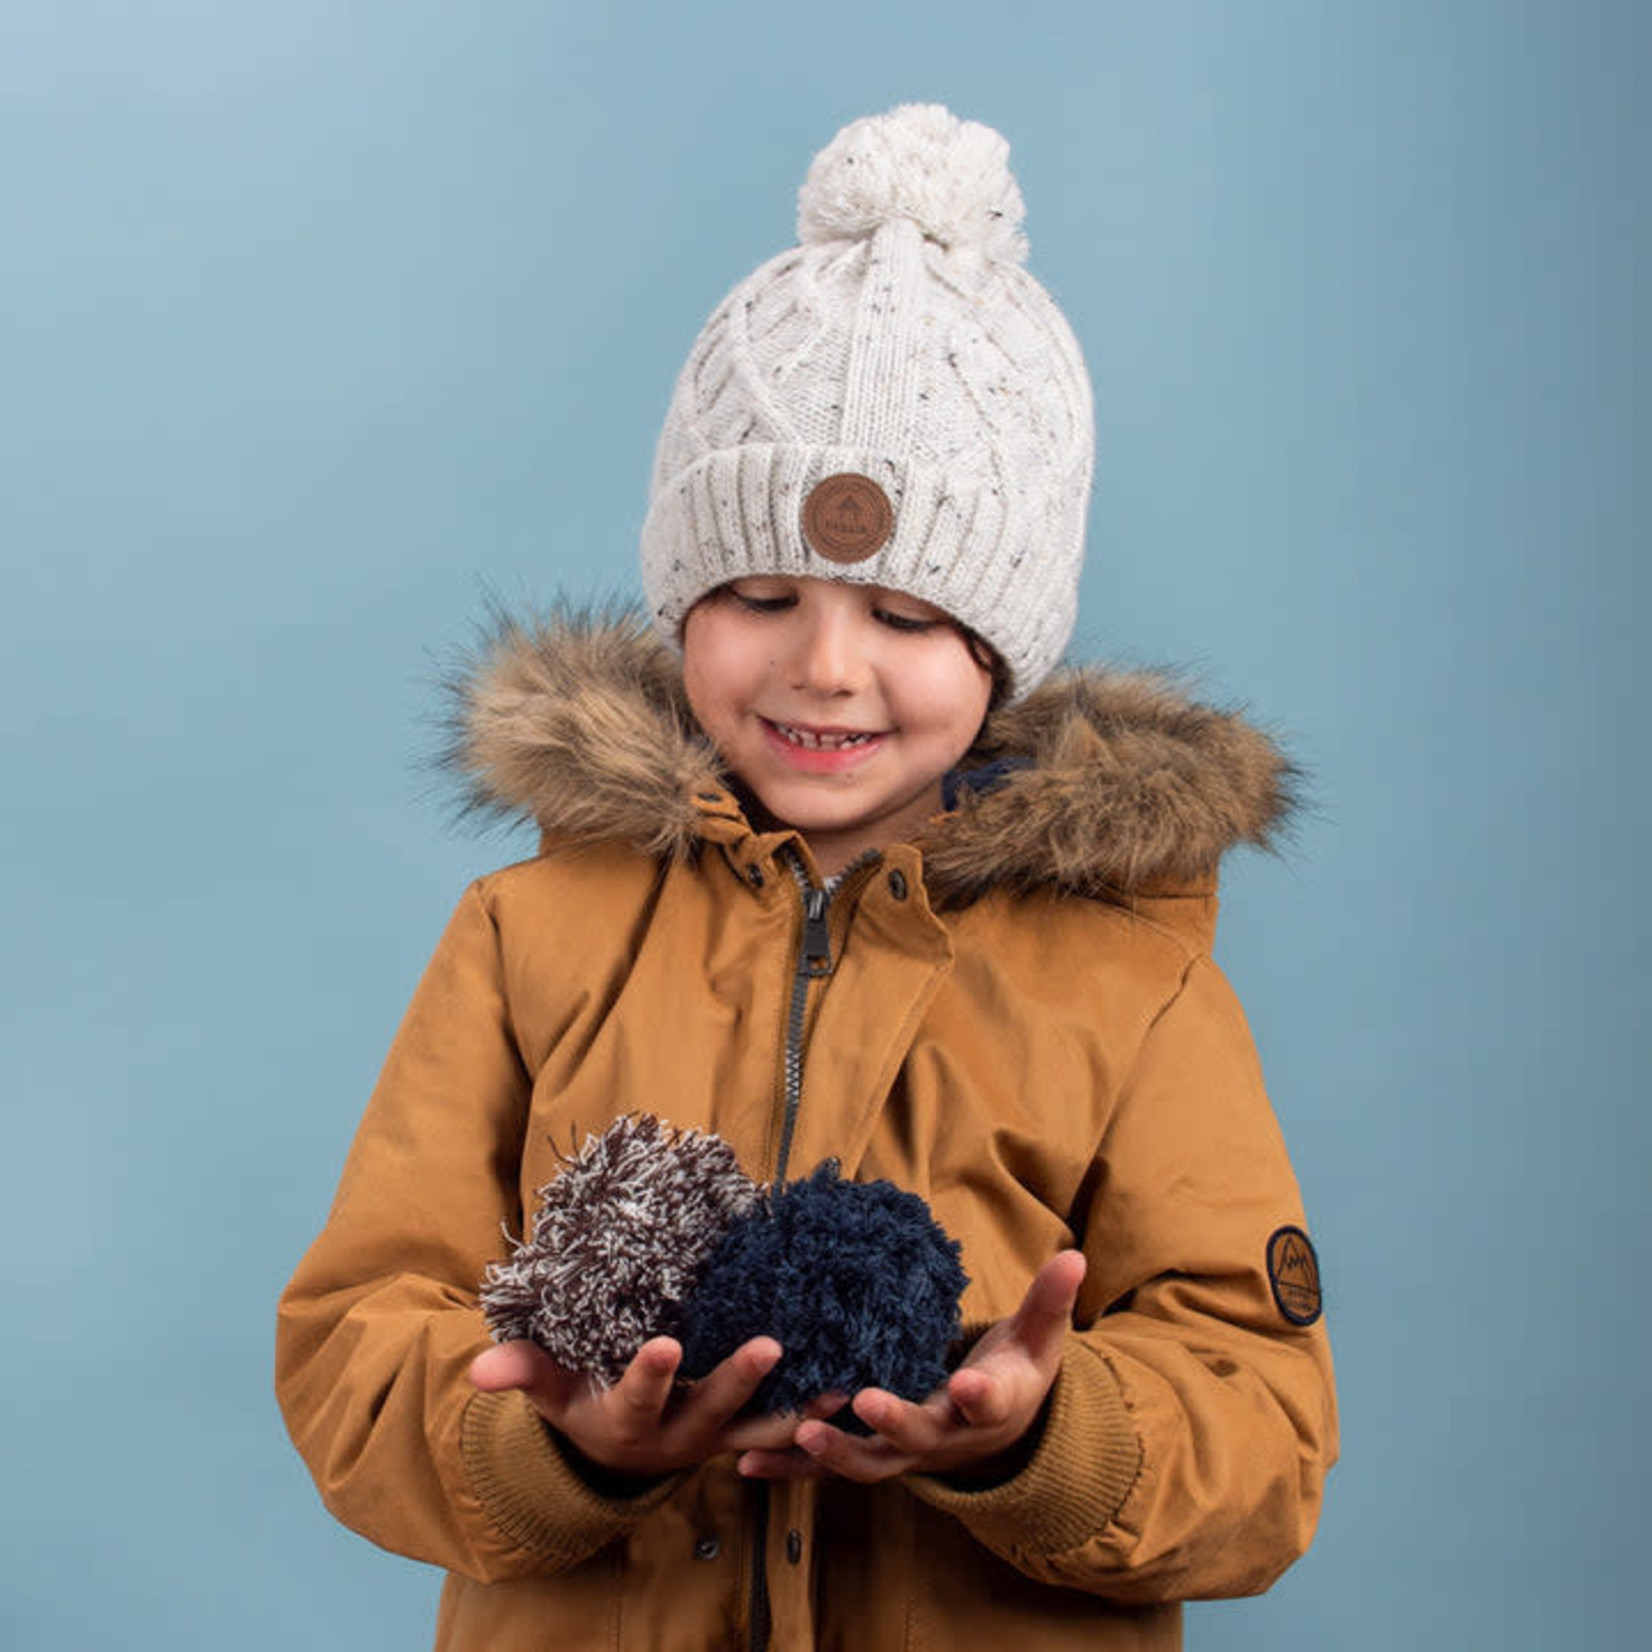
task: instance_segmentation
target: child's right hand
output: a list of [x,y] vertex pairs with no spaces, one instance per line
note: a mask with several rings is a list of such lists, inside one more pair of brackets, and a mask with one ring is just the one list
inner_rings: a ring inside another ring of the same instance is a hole
[[538,1345],[526,1340],[508,1342],[481,1353],[468,1369],[472,1383],[485,1393],[521,1389],[543,1418],[591,1462],[620,1476],[651,1477],[691,1467],[723,1452],[788,1449],[801,1418],[793,1416],[736,1417],[782,1354],[780,1344],[771,1338],[755,1337],[686,1391],[674,1388],[683,1348],[674,1339],[659,1336],[644,1344],[614,1387],[605,1388],[556,1364]]

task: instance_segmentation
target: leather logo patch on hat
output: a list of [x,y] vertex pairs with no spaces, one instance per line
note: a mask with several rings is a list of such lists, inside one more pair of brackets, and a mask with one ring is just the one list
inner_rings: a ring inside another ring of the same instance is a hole
[[1316,1252],[1306,1233],[1296,1226],[1283,1226],[1269,1238],[1266,1255],[1268,1277],[1276,1305],[1285,1319],[1299,1326],[1310,1326],[1320,1318],[1323,1310],[1321,1280]]
[[861,562],[875,554],[889,539],[895,519],[888,496],[875,480],[856,473],[839,473],[822,480],[809,492],[802,511],[802,529],[811,548],[830,561],[845,564]]

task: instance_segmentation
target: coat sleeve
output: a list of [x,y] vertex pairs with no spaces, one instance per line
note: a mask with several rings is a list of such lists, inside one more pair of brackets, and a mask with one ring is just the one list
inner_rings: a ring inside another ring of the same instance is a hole
[[667,1480],[630,1499],[605,1496],[581,1478],[554,1435],[519,1394],[481,1395],[468,1383],[467,1366],[490,1343],[476,1299],[485,1266],[501,1254],[503,1231],[521,1228],[517,1178],[531,1087],[514,1038],[496,923],[482,882],[464,897],[416,991],[353,1143],[329,1217],[282,1296],[278,1318],[276,1392],[289,1430],[327,1506],[340,1520],[383,1547],[489,1582],[572,1566],[636,1522],[671,1491]]
[[1292,1245],[1284,1228],[1305,1232],[1299,1197],[1241,1009],[1214,963],[1199,957],[1150,1028],[1112,1114],[1076,1222],[1088,1265],[1084,1291],[1031,1456],[1013,1479],[976,1491],[936,1477],[913,1477],[914,1493],[962,1520],[980,1542],[1034,1578],[1135,1603],[1248,1594],[1265,1590],[1308,1545],[1317,1521],[1324,1478],[1338,1447],[1329,1347],[1317,1309],[1317,1270],[1282,1280],[1283,1307],[1269,1278],[1269,1253]]

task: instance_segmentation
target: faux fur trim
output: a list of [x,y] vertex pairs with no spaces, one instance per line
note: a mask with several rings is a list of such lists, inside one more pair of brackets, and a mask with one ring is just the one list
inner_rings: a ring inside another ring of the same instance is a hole
[[965,801],[923,843],[926,882],[969,898],[998,887],[1024,891],[1051,884],[1096,898],[1114,899],[1199,885],[1213,878],[1222,855],[1240,842],[1270,848],[1296,808],[1299,773],[1272,740],[1238,714],[1196,703],[1167,674],[1084,668],[1060,672],[1020,702],[994,713],[977,748],[985,759],[1015,758],[1026,763],[995,791]]
[[544,833],[578,842],[624,841],[651,855],[682,858],[700,841],[695,793],[726,788],[714,747],[698,730],[683,693],[679,662],[638,612],[560,610],[525,625],[498,615],[481,646],[450,678],[449,738],[442,762],[463,778],[467,811],[534,819]]
[[[1111,901],[1208,882],[1224,852],[1239,843],[1270,847],[1294,808],[1297,772],[1273,741],[1237,714],[1197,704],[1167,675],[1071,669],[990,717],[971,761],[1010,760],[1018,765],[990,793],[970,794],[922,840],[927,885],[943,901],[974,899],[997,887],[1021,891],[1050,886]],[[651,855],[684,858],[701,842],[696,794],[727,789],[716,752],[696,726],[683,693],[679,660],[634,612],[589,614],[565,609],[527,626],[501,617],[477,655],[454,675],[447,764],[463,777],[470,809],[533,819],[546,835],[578,842],[621,840]]]

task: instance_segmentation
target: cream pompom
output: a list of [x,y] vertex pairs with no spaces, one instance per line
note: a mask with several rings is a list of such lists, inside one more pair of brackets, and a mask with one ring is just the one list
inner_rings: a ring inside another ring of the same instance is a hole
[[867,237],[891,219],[914,221],[927,238],[947,248],[971,248],[992,261],[1023,264],[1027,248],[1020,228],[1024,213],[1022,197],[1008,166],[1008,145],[999,133],[979,123],[961,120],[939,105],[911,104],[849,124],[818,154],[798,195],[798,235],[806,243]]

